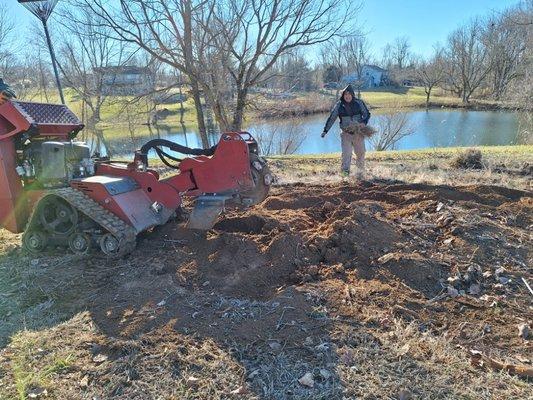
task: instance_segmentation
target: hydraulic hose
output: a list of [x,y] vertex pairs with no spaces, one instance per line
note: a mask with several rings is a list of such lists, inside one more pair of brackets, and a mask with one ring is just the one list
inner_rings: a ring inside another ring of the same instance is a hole
[[170,163],[167,159],[178,162],[183,160],[172,156],[161,149],[162,146],[169,149],[172,151],[187,155],[200,156],[212,156],[215,152],[217,145],[212,146],[211,148],[205,149],[190,148],[164,139],[153,139],[143,145],[140,150],[140,154],[143,158],[146,165],[148,164],[147,159],[148,152],[153,148],[162,162],[166,165],[172,168],[178,168],[178,166]]

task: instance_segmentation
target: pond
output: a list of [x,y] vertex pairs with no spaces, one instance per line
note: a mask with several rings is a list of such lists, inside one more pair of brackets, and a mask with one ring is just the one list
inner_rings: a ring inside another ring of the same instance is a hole
[[[399,141],[393,148],[398,150],[428,148],[485,145],[483,146],[520,144],[518,137],[518,114],[511,112],[486,111],[442,110],[420,110],[406,112],[407,123],[412,133]],[[340,141],[338,121],[324,139],[319,138],[328,115],[322,114],[300,118],[270,119],[260,122],[255,122],[244,128],[257,138],[261,145],[264,154],[315,154],[336,152],[340,151]],[[200,147],[200,140],[196,131],[170,127],[159,128],[152,136],[164,138],[191,147]],[[128,156],[147,139],[145,138],[110,140],[107,145],[111,147],[113,155]],[[379,127],[387,117],[373,114],[369,125]],[[212,145],[218,141],[219,133],[214,131],[209,134]],[[367,149],[373,149],[372,142],[367,142]]]

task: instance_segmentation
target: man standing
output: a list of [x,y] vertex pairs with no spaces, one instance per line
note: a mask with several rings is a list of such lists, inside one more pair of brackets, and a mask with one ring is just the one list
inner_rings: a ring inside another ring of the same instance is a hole
[[341,97],[334,107],[326,123],[323,131],[320,137],[325,137],[338,116],[340,120],[342,153],[341,172],[344,177],[349,175],[352,156],[352,152],[356,154],[357,177],[360,178],[364,176],[365,160],[365,140],[364,132],[369,131],[365,129],[370,117],[370,113],[364,102],[360,99],[356,98],[352,86],[348,85],[343,91]]

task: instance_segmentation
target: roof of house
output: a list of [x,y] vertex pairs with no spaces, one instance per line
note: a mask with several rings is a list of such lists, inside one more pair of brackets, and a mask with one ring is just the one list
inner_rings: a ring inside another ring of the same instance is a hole
[[145,74],[149,73],[148,67],[126,66],[110,66],[104,67],[95,68],[96,72],[104,73],[121,74]]

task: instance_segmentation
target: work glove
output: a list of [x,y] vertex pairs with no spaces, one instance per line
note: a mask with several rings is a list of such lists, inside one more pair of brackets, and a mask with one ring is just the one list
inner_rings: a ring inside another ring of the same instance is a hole
[[327,133],[328,132],[324,131],[321,133],[321,138],[324,138]]

